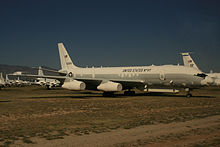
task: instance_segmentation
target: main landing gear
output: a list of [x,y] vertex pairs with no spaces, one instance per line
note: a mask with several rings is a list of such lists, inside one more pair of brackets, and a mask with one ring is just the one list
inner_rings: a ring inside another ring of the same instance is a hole
[[104,91],[102,95],[104,96],[102,97],[114,97],[114,95],[115,97],[114,92],[108,92]]
[[188,98],[192,97],[192,94],[189,93],[185,96]]
[[131,91],[130,88],[128,91],[124,91],[124,95],[128,96],[132,96],[135,95],[135,91]]
[[189,92],[193,89],[187,88],[184,90],[187,92],[186,97],[188,98],[192,97],[192,94]]
[[[114,92],[108,92],[104,91],[102,95],[104,96],[102,97],[114,97],[115,96]],[[132,96],[135,95],[135,91],[133,91],[129,89],[128,91],[124,91],[124,95],[128,96]]]
[[53,88],[49,85],[46,85],[47,90],[51,90]]

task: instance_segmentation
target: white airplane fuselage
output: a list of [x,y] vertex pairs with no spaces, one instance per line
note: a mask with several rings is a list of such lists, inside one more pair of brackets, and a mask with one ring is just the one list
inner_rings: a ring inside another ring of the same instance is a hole
[[[205,85],[209,84],[210,81],[201,77],[195,76],[199,73],[201,73],[202,72],[194,68],[191,68],[183,66],[169,65],[156,66],[152,65],[154,66],[143,66],[121,67],[111,67],[89,68],[75,68],[67,71],[68,74],[75,79],[87,79],[85,78],[94,79],[100,79],[108,81],[108,80],[116,82],[119,81],[127,81],[132,83],[132,81],[139,81],[143,84],[136,88],[143,90],[147,88],[157,87],[158,88],[177,88],[177,87],[181,88],[185,87],[192,88],[201,87],[201,85]],[[125,88],[124,86],[123,89]]]

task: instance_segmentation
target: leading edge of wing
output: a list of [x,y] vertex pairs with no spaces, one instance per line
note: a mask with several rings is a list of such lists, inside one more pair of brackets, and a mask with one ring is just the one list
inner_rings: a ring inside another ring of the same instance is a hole
[[145,83],[141,80],[132,80],[118,79],[111,79],[97,78],[73,78],[73,79],[81,81],[101,81],[99,82],[105,81],[109,81],[121,83],[127,83],[125,82],[130,83]]
[[94,78],[74,78],[75,80],[82,81],[86,83],[87,83],[102,84],[100,83],[109,81],[119,83],[123,85],[123,87],[128,87],[126,86],[133,87],[137,87],[146,85],[144,83],[144,81],[140,80],[133,80],[117,79],[110,79]]

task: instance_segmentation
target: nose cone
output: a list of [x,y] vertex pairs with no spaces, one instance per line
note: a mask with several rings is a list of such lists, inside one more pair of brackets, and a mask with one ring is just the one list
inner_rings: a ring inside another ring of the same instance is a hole
[[214,81],[211,77],[207,76],[206,76],[204,80],[201,81],[201,85],[208,85],[206,86],[211,85],[215,82]]

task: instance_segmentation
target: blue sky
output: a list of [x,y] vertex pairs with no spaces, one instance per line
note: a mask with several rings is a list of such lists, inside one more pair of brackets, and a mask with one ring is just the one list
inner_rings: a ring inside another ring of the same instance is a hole
[[204,71],[213,70],[220,73],[220,64],[219,60],[220,54],[220,8],[219,10],[220,1],[216,0],[142,0],[135,1],[133,0],[116,1],[112,0],[89,1],[85,0],[80,1],[54,0],[18,0],[2,0],[0,3],[0,48],[1,52],[0,57],[0,64],[35,66],[44,65],[56,68],[60,68],[57,44],[59,42],[63,42],[75,64],[82,67],[89,66],[119,66],[142,65],[149,65],[153,64],[157,65],[182,63],[182,58],[178,53],[186,51],[195,52],[192,55],[199,67]]

